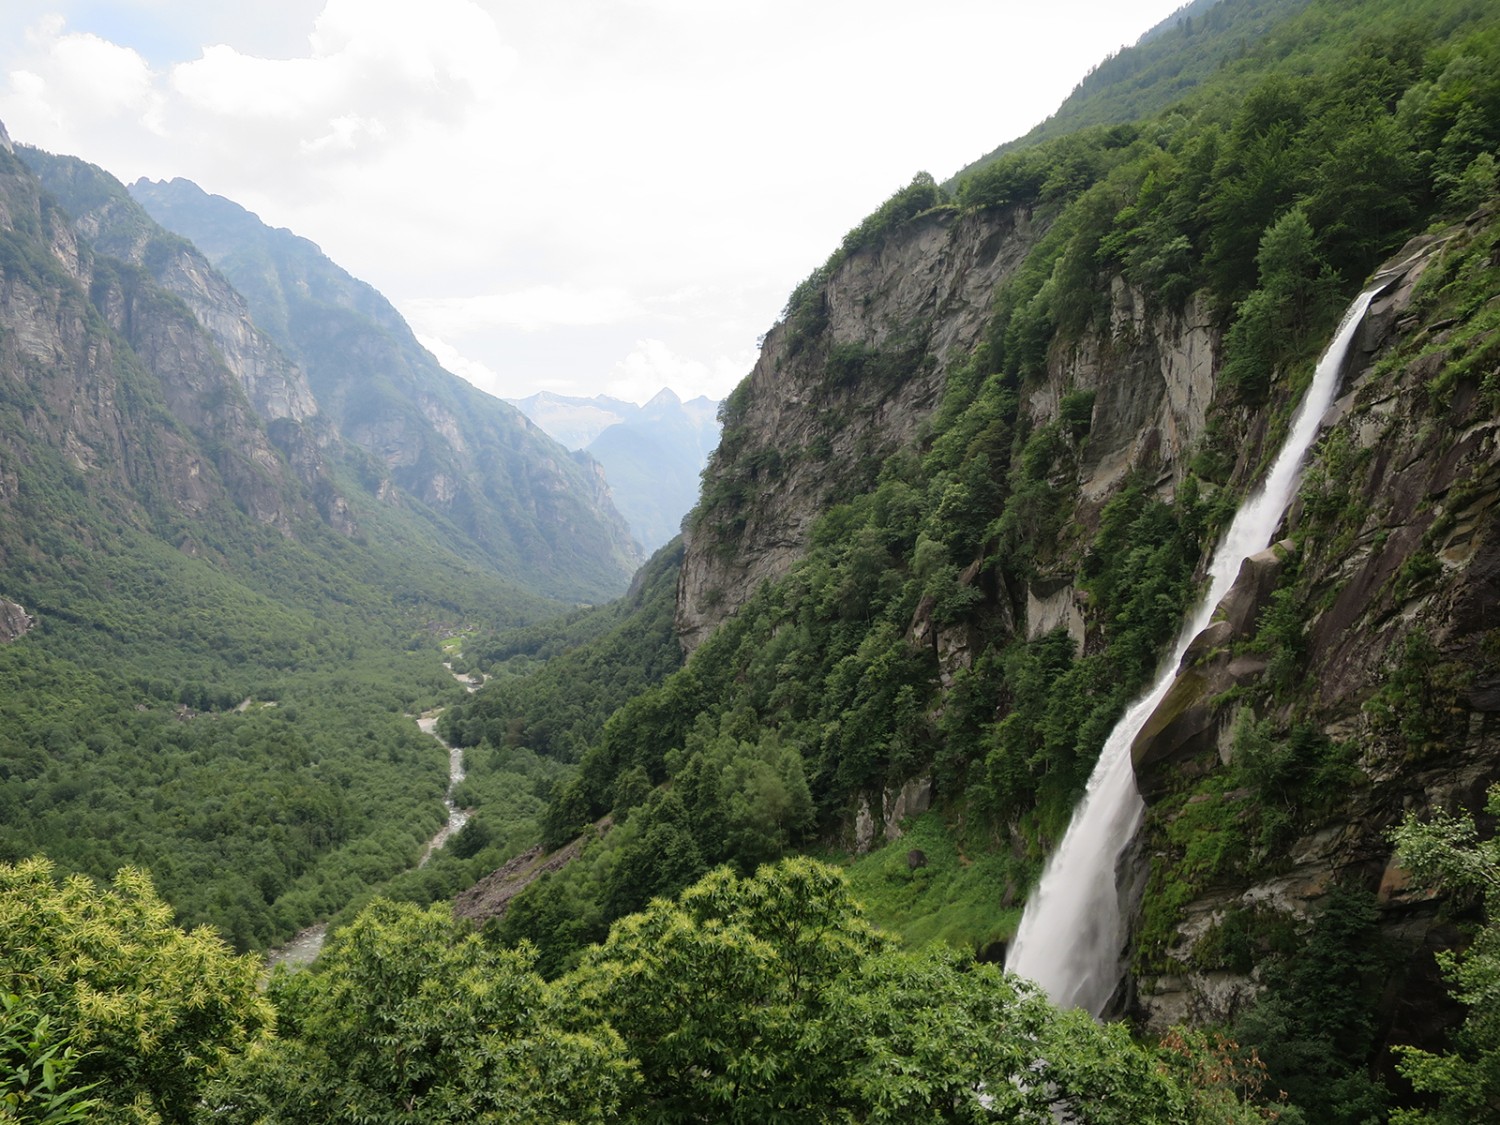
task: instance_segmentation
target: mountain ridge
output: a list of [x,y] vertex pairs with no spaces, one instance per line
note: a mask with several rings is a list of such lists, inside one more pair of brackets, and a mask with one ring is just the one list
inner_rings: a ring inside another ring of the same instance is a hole
[[184,179],[166,183],[138,182],[129,190],[154,218],[193,240],[246,297],[258,321],[305,372],[323,411],[347,443],[368,453],[382,478],[367,485],[391,502],[403,494],[461,530],[471,552],[513,579],[529,575],[544,594],[588,602],[621,592],[642,556],[609,499],[601,474],[589,458],[568,454],[531,427],[514,409],[444,370],[419,343],[389,301],[323,257],[314,244],[287,231],[272,230],[235,203],[208,194]]
[[601,395],[587,398],[543,392],[510,401],[565,445],[583,450],[604,466],[614,500],[647,551],[654,551],[678,535],[682,521],[697,499],[700,476],[719,438],[718,403],[702,395],[685,402],[665,386],[643,405]]

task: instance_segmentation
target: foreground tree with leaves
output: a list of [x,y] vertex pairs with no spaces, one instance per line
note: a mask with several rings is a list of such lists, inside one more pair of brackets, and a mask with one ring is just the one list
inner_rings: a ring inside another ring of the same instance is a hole
[[277,975],[269,989],[280,1016],[279,1037],[258,1044],[236,1061],[209,1093],[207,1118],[228,1125],[311,1125],[315,1123],[602,1122],[611,1120],[634,1075],[618,1037],[607,1025],[582,1025],[533,969],[531,952],[494,949],[452,919],[447,903],[425,909],[378,900],[359,915],[320,959],[317,971]]
[[750,878],[719,868],[682,893],[621,920],[575,971],[550,984],[535,971],[533,950],[500,948],[452,919],[448,909],[376,901],[336,937],[313,971],[275,974],[262,996],[256,959],[232,956],[213,933],[177,931],[143,873],[124,871],[106,892],[80,877],[58,885],[45,861],[0,869],[0,1063],[0,1121],[214,1122],[218,1125],[398,1125],[727,1121],[765,1123],[1054,1122],[1058,1113],[1081,1125],[1239,1123],[1260,1118],[1240,1097],[1254,1085],[1219,1065],[1228,1054],[1184,1035],[1154,1050],[1135,1043],[1123,1027],[1055,1011],[1035,989],[948,950],[907,953],[865,921],[841,870],[804,858],[763,866]]
[[1051,1125],[1059,1114],[1078,1123],[1229,1122],[1260,1120],[1220,1079],[1197,1087],[1189,1080],[1206,1048],[1182,1037],[1158,1052],[1142,1047],[1119,1025],[1100,1026],[1081,1012],[1059,1013],[1033,988],[948,950],[906,953],[865,922],[840,870],[800,857],[764,867],[747,879],[720,868],[684,892],[676,902],[657,899],[642,913],[623,919],[560,985],[589,1019],[615,1027],[639,1064],[641,1080],[626,1108],[626,1120],[643,1122],[1029,1122]]
[[[1441,811],[1425,823],[1410,814],[1394,834],[1400,861],[1418,878],[1482,900],[1485,918],[1468,949],[1460,954],[1448,950],[1437,955],[1441,968],[1452,983],[1454,994],[1468,1009],[1466,1020],[1453,1036],[1452,1050],[1438,1055],[1411,1047],[1400,1048],[1400,1070],[1417,1091],[1437,1097],[1436,1109],[1399,1111],[1391,1119],[1400,1125],[1465,1125],[1470,1122],[1500,1119],[1500,836],[1481,840],[1474,819],[1466,812],[1456,817]],[[1485,812],[1500,819],[1500,785],[1490,788]]]
[[259,959],[237,956],[207,927],[186,934],[173,924],[172,909],[158,898],[146,873],[123,869],[106,890],[81,875],[58,881],[48,860],[33,859],[14,865],[0,864],[0,994],[4,1000],[0,1092],[14,1120],[71,1121],[84,1109],[90,1122],[179,1123],[190,1118],[208,1074],[265,1033],[274,1013],[258,989]]

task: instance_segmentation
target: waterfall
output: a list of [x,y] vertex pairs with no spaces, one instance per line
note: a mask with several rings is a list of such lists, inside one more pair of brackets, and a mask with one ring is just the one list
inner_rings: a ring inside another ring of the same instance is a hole
[[1060,846],[1049,859],[1037,888],[1028,900],[1005,967],[1038,983],[1058,1006],[1083,1008],[1098,1017],[1122,979],[1125,936],[1116,877],[1118,862],[1140,826],[1145,807],[1135,785],[1129,748],[1171,685],[1188,644],[1209,623],[1215,608],[1230,588],[1244,559],[1268,547],[1296,486],[1303,457],[1316,436],[1321,419],[1333,400],[1349,348],[1369,303],[1393,279],[1387,275],[1355,299],[1319,362],[1283,447],[1261,488],[1240,508],[1214,554],[1209,570],[1210,584],[1147,692],[1130,707],[1110,734]]

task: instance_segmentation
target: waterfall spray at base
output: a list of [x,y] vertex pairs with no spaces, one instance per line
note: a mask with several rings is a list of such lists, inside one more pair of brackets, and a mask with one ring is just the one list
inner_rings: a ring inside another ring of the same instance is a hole
[[1317,434],[1319,422],[1333,400],[1348,351],[1370,301],[1390,282],[1387,278],[1366,290],[1353,302],[1320,361],[1282,449],[1260,490],[1240,508],[1209,564],[1210,584],[1148,691],[1128,709],[1109,736],[1063,840],[1047,864],[1037,888],[1028,901],[1005,967],[1040,984],[1054,1003],[1100,1015],[1123,977],[1124,931],[1116,873],[1119,860],[1140,826],[1145,807],[1136,789],[1130,753],[1131,745],[1170,687],[1189,643],[1210,622],[1213,612],[1234,581],[1245,558],[1267,548],[1293,493],[1304,455]]

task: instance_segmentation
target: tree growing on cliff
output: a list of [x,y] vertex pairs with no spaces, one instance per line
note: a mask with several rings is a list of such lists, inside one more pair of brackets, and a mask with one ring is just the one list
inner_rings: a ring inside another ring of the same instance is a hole
[[1223,378],[1243,398],[1254,403],[1264,400],[1274,374],[1288,363],[1304,357],[1312,337],[1312,329],[1321,325],[1335,296],[1337,282],[1318,255],[1315,235],[1304,211],[1299,207],[1288,211],[1265,229],[1256,258],[1260,285],[1237,307],[1238,316],[1226,339]]
[[[1441,811],[1424,823],[1410,813],[1393,835],[1399,860],[1418,878],[1482,900],[1486,917],[1466,952],[1439,952],[1438,960],[1458,999],[1469,1008],[1467,1016],[1453,1038],[1452,1050],[1439,1054],[1402,1046],[1400,1070],[1418,1091],[1437,1097],[1436,1109],[1400,1111],[1392,1117],[1393,1125],[1455,1125],[1500,1117],[1500,835],[1481,840],[1473,817],[1466,812],[1457,817]],[[1486,811],[1491,817],[1500,817],[1500,787],[1489,789]]]

